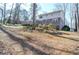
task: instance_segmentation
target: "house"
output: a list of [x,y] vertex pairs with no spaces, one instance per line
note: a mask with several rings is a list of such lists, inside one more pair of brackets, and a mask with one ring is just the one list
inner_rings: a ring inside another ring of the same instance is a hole
[[60,29],[63,29],[61,28],[65,25],[64,22],[64,11],[62,10],[58,10],[60,11],[56,11],[52,12],[39,15],[39,19],[35,22],[38,24],[38,23],[41,24],[51,24],[49,23],[53,24]]
[[[38,17],[38,19],[36,19],[35,24],[50,24],[50,23],[55,25],[55,26],[61,30],[64,25],[65,25],[64,22],[64,11],[62,10],[58,10],[60,11],[49,12],[51,13],[40,14]],[[23,24],[33,24],[33,20],[31,20],[33,19],[21,22]]]

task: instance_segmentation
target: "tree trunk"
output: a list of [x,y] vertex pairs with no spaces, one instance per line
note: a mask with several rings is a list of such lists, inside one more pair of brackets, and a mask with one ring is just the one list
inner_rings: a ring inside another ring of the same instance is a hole
[[3,9],[1,7],[0,9],[2,13],[1,14],[1,23],[3,23]]
[[4,21],[3,21],[5,25],[6,21],[6,17],[5,19],[6,11],[6,3],[4,3]]
[[19,14],[20,10],[20,6],[21,4],[20,3],[16,3],[15,9],[14,18],[13,16],[14,22],[12,23],[17,24],[21,23],[20,22]]
[[14,4],[13,2],[12,7],[10,13],[10,15],[8,21],[10,23],[11,23],[11,19],[12,11]]
[[75,31],[79,31],[78,29],[79,27],[78,20],[79,22],[78,15],[78,3],[76,3],[75,6],[76,6],[75,17]]
[[35,30],[35,26],[36,14],[36,7],[37,7],[36,3],[33,3],[33,30]]

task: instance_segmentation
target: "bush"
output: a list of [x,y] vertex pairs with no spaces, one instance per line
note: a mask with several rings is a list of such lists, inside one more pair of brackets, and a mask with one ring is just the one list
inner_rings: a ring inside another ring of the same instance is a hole
[[42,27],[44,30],[48,30],[48,26],[47,25],[43,25]]
[[36,26],[36,30],[43,31],[52,30],[56,29],[55,25],[51,24],[45,25],[44,23],[43,25],[39,24],[37,28]]
[[29,24],[22,24],[24,30],[33,30],[33,29],[37,30],[41,32],[49,30],[53,30],[56,29],[56,26],[52,24],[47,24],[49,25],[43,24],[44,25],[38,24],[40,25],[36,24],[34,26]]
[[70,27],[66,25],[61,29],[65,31],[70,31]]
[[44,24],[43,29],[47,30],[51,30],[56,29],[55,25],[51,24],[47,24],[49,25],[45,25]]
[[27,24],[22,24],[22,26],[31,26],[33,25]]
[[39,24],[35,29],[36,30],[42,32],[43,30],[43,25]]
[[27,27],[25,26],[23,26],[23,30],[26,31],[27,29]]
[[56,29],[56,26],[52,24],[48,24],[50,25],[46,25],[48,26],[48,30],[51,30]]
[[23,26],[23,30],[25,31],[30,30],[32,30],[32,26]]

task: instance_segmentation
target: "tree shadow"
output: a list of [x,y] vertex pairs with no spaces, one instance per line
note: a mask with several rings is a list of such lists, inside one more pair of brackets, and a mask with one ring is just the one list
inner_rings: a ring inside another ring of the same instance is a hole
[[48,47],[50,49],[57,50],[63,52],[70,53],[76,55],[78,55],[79,53],[72,51],[70,51],[58,48],[52,47],[46,46],[48,45],[43,45],[43,47]]
[[4,33],[8,34],[8,35],[12,40],[16,41],[21,44],[22,47],[25,48],[29,48],[29,49],[37,54],[44,55],[49,55],[49,53],[47,53],[33,46],[24,40],[20,38],[15,36],[11,33],[7,31],[2,28],[0,28]]
[[[73,38],[65,37],[64,36],[59,36],[65,33],[60,32],[59,33],[54,33],[54,32],[46,32],[49,34],[56,36],[56,37],[66,38],[66,39],[73,40],[73,41],[79,41],[79,40]],[[65,34],[66,34],[66,33]]]

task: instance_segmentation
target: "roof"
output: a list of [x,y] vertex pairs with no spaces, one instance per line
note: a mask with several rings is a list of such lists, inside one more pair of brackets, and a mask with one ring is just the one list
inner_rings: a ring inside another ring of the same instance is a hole
[[63,10],[57,10],[59,11],[48,12],[50,13],[41,14],[38,16],[42,16],[51,14],[61,12],[63,12]]

